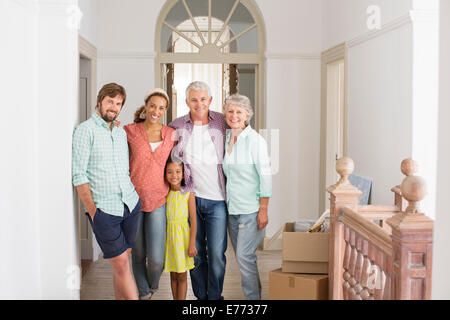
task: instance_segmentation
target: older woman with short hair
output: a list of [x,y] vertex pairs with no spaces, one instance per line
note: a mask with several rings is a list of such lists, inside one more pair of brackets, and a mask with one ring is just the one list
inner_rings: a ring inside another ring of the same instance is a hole
[[250,127],[249,121],[254,114],[249,100],[246,96],[235,94],[225,99],[224,111],[227,123],[231,129],[227,130],[225,146],[225,154],[223,162],[223,169],[227,179],[226,187],[227,203],[229,213],[228,224],[228,230],[241,274],[242,286],[245,297],[249,300],[261,300],[261,287],[257,264],[256,250],[263,237],[263,230],[268,222],[268,202],[272,194],[270,161],[268,155],[267,144],[263,137]]

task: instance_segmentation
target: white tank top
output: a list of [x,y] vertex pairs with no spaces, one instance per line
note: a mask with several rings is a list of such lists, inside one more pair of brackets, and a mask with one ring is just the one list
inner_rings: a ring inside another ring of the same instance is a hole
[[154,142],[156,143],[149,142],[149,143],[153,152],[154,151],[162,144],[162,141],[158,142]]

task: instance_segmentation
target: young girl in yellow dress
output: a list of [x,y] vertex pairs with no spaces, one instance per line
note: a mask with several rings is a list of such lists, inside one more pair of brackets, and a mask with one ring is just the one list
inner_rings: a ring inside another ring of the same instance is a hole
[[[193,193],[189,192],[182,194],[180,190],[184,175],[183,168],[183,164],[174,162],[169,158],[166,168],[166,178],[170,185],[170,190],[167,199],[166,209],[167,223],[165,258],[165,272],[170,272],[171,284],[172,293],[174,300],[185,300],[187,292],[187,271],[194,268],[194,261],[193,257],[197,255],[197,251],[195,243],[197,229],[196,216],[196,208],[195,197]],[[188,216],[190,219],[190,225],[189,227]]]

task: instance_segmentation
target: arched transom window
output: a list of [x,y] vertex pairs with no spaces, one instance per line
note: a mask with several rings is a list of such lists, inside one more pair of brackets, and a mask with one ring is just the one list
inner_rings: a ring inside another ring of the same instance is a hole
[[[253,0],[168,0],[162,9],[159,17],[155,35],[156,63],[156,83],[170,91],[170,83],[167,78],[173,76],[174,64],[221,64],[223,68],[223,78],[234,80],[238,83],[238,78],[241,73],[243,82],[251,78],[250,72],[254,72],[254,88],[253,103],[255,111],[254,126],[261,129],[265,126],[264,111],[264,67],[265,31],[259,11]],[[234,89],[231,85],[224,88],[224,94],[233,93]],[[239,90],[239,84],[237,84],[235,90]]]

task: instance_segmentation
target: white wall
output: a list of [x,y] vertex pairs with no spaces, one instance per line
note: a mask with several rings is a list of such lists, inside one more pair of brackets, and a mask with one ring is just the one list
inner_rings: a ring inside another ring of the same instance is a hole
[[37,160],[39,176],[39,207],[40,251],[41,279],[41,299],[77,299],[79,295],[79,288],[71,289],[68,285],[71,275],[67,273],[72,271],[75,278],[79,276],[78,270],[77,241],[75,232],[78,216],[74,209],[73,190],[71,179],[71,153],[72,131],[77,119],[78,103],[78,29],[68,26],[67,8],[76,4],[75,0],[56,1],[52,2],[45,0],[40,4],[38,28],[39,32],[39,47],[37,64],[39,69],[37,78],[38,90],[38,111],[36,120],[38,125],[38,143],[37,147],[39,151]]
[[154,52],[154,47],[155,29],[158,16],[163,4],[167,1],[163,0],[130,0],[126,1],[120,0],[99,0],[100,4],[99,29],[99,47],[105,52]]
[[434,237],[432,299],[450,299],[450,279],[449,275],[450,265],[450,250],[447,249],[450,242],[450,234],[448,231],[450,224],[450,216],[448,213],[448,195],[450,188],[450,129],[449,125],[450,121],[450,47],[450,1],[446,0],[440,0],[440,19],[440,78],[439,121],[438,169],[437,186],[436,219]]
[[78,0],[78,4],[79,8],[82,13],[82,19],[80,25],[79,34],[94,46],[97,46],[99,40],[98,19],[100,12],[99,0]]
[[368,31],[367,24],[367,20],[370,15],[366,10],[371,6],[379,6],[381,15],[381,25],[385,24],[403,15],[413,8],[413,0],[323,0],[323,50],[326,50],[345,41],[352,39]]
[[77,299],[80,291],[67,285],[71,275],[66,272],[72,269],[76,278],[78,261],[76,255],[75,226],[71,180],[71,138],[77,107],[77,31],[67,27],[67,8],[77,3],[73,0],[57,1],[13,1],[7,0],[0,3],[0,16],[1,30],[8,30],[6,37],[2,38],[8,50],[2,50],[1,64],[2,74],[1,79],[5,106],[4,111],[5,122],[0,128],[2,136],[1,146],[5,156],[1,157],[2,178],[0,187],[2,196],[1,209],[5,214],[7,222],[1,224],[0,240],[6,244],[0,263],[3,278],[0,287],[0,299]]
[[[127,100],[118,119],[125,124],[132,122],[135,110],[143,104],[143,99],[146,93],[155,86],[154,81],[154,43],[156,23],[159,13],[165,1],[161,0],[132,0],[128,1],[116,0],[100,0],[99,31],[99,62],[98,87],[110,82],[116,82],[124,86],[127,92]],[[112,23],[111,17],[121,17]]]
[[123,86],[126,90],[127,94],[127,98],[123,108],[118,118],[123,124],[132,123],[135,110],[144,104],[144,95],[154,87],[154,62],[153,58],[118,57],[112,56],[106,57],[104,56],[99,58],[99,64],[98,68],[99,76],[98,87],[100,87],[107,83],[115,82]]
[[435,5],[440,0],[427,0],[424,4],[423,0],[415,0],[415,7],[424,9],[412,11],[414,33],[413,31],[413,82],[412,86],[413,94],[413,102],[412,106],[413,114],[413,132],[412,136],[413,140],[413,145],[412,156],[420,165],[420,170],[419,174],[425,178],[427,185],[428,194],[422,202],[421,207],[425,213],[432,218],[435,218],[436,208],[436,192],[437,170],[436,166],[437,160],[438,140],[439,86],[438,82],[439,78],[439,17]]
[[[393,204],[393,196],[390,190],[393,186],[400,184],[403,178],[400,169],[400,163],[403,159],[412,157],[412,124],[413,114],[412,110],[413,52],[413,29],[409,13],[413,5],[412,0],[381,0],[377,1],[367,0],[324,0],[323,7],[323,50],[346,41],[348,48],[348,155],[355,161],[355,173],[373,179],[372,204]],[[369,30],[367,22],[373,13],[366,10],[373,5],[379,8],[381,29]]]
[[322,29],[322,0],[297,0],[293,1],[289,0],[276,1],[270,0],[255,0],[260,9],[264,19],[267,33],[267,47],[266,49],[269,54],[274,53],[296,54],[305,53],[319,53],[322,46],[322,41],[321,37]]
[[320,156],[320,58],[322,23],[321,15],[322,9],[321,1],[284,1],[258,0],[257,2],[265,23],[267,36],[266,90],[267,126],[269,130],[279,130],[279,172],[273,176],[273,196],[270,202],[269,223],[266,229],[266,237],[270,237],[286,222],[318,217],[318,192]]
[[274,58],[267,61],[267,74],[271,76],[267,77],[267,120],[268,128],[279,131],[279,151],[278,172],[273,178],[273,195],[270,205],[269,218],[270,222],[266,230],[266,235],[269,237],[274,234],[283,223],[296,221],[302,218],[313,219],[318,217],[318,193],[320,153],[320,60],[300,58],[298,60]]
[[[266,231],[266,236],[272,236],[284,222],[296,220],[302,217],[318,217],[318,185],[320,142],[320,80],[321,20],[322,10],[321,1],[311,0],[292,1],[284,0],[275,2],[271,0],[256,0],[264,20],[267,33],[267,58],[266,97],[268,129],[280,129],[280,172],[274,176],[274,184],[273,197],[270,203],[270,222]],[[160,11],[165,1],[161,0],[153,1],[137,0],[128,1],[112,0],[100,0],[99,47],[100,51],[99,72],[99,85],[112,81],[120,83],[125,86],[129,97],[119,118],[124,123],[129,123],[136,108],[142,104],[145,93],[154,86],[154,42],[156,22]],[[121,16],[115,23],[110,23],[113,16]],[[296,33],[294,39],[291,32],[285,32],[288,28]]]
[[0,1],[0,28],[2,36],[2,49],[0,53],[0,69],[2,70],[0,78],[0,87],[4,88],[2,92],[3,106],[2,110],[4,122],[0,128],[2,157],[0,157],[0,209],[5,220],[0,226],[0,241],[5,244],[3,253],[0,258],[0,272],[3,276],[0,287],[0,299],[32,299],[39,296],[41,288],[40,275],[39,217],[38,202],[38,180],[39,176],[37,162],[37,121],[36,116],[38,112],[36,101],[37,95],[37,89],[34,81],[37,74],[37,68],[35,61],[37,50],[35,43],[37,36],[35,30],[37,15],[37,6],[32,6],[31,1],[21,3],[17,1]]
[[394,197],[390,189],[400,183],[404,177],[400,170],[400,162],[404,159],[412,156],[412,90],[411,86],[412,78],[412,30],[411,25],[407,24],[400,28],[378,37],[349,48],[348,53],[348,70],[349,74],[348,83],[348,148],[349,156],[355,161],[355,173],[368,177],[373,178],[372,204],[393,204]]
[[[348,85],[349,155],[355,162],[356,167],[355,172],[374,179],[372,199],[375,204],[391,204],[393,200],[390,188],[401,183],[404,177],[400,171],[400,162],[405,158],[412,158],[419,162],[419,174],[427,180],[429,194],[421,204],[423,211],[433,218],[435,213],[437,142],[437,76],[438,72],[437,57],[437,46],[436,1],[409,0],[397,1],[364,1],[346,0],[336,1],[324,0],[324,49],[342,42],[348,42]],[[374,4],[380,8],[381,28],[369,30],[367,22],[373,13],[367,13],[365,9]]]

